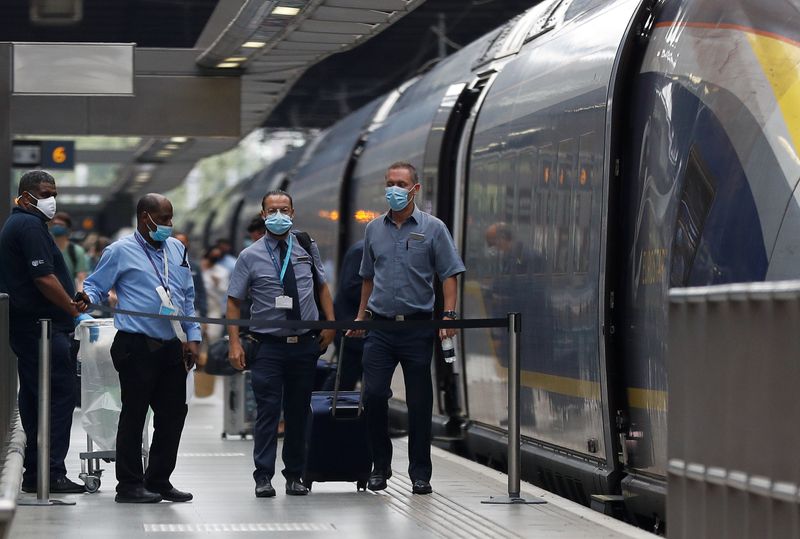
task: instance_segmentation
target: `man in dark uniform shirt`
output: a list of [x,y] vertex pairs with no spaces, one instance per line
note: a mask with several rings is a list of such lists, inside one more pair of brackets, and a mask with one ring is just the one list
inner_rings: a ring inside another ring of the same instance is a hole
[[50,491],[56,493],[82,493],[85,487],[66,478],[65,458],[68,452],[73,409],[75,405],[74,364],[70,355],[69,333],[74,330],[74,321],[81,313],[73,300],[74,284],[62,255],[49,232],[46,223],[55,215],[57,191],[54,178],[45,171],[37,170],[25,173],[20,180],[16,205],[0,233],[0,291],[9,295],[10,315],[9,327],[11,347],[18,359],[19,389],[19,412],[27,440],[24,458],[23,492],[36,492],[37,479],[38,391],[40,319],[52,319],[51,356],[51,374]]

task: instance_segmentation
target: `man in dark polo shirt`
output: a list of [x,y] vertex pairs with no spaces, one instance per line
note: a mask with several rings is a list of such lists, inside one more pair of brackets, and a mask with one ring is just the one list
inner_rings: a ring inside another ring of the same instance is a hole
[[49,232],[46,224],[55,214],[57,192],[54,178],[45,171],[38,170],[25,173],[20,180],[18,193],[12,213],[0,232],[0,291],[10,295],[10,345],[18,359],[19,389],[19,412],[27,440],[24,458],[23,492],[36,492],[37,482],[38,367],[40,330],[38,319],[52,319],[51,364],[51,376],[50,491],[56,493],[80,493],[85,491],[84,486],[70,481],[66,476],[65,458],[68,450],[75,397],[74,377],[75,367],[70,355],[69,336],[80,313],[73,299],[74,284],[62,255]]

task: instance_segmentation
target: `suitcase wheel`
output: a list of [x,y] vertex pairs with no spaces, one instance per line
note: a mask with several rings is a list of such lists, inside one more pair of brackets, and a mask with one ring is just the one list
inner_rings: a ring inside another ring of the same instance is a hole
[[365,480],[361,480],[357,482],[357,490],[358,492],[367,490],[367,481]]

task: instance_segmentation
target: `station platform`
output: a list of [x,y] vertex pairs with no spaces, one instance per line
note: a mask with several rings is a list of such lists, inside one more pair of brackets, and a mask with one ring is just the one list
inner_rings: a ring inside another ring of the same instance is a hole
[[[222,440],[222,400],[219,394],[191,402],[173,482],[177,488],[194,493],[194,500],[188,503],[118,504],[114,502],[116,482],[112,463],[107,465],[99,492],[91,494],[50,496],[75,501],[75,506],[37,507],[19,506],[11,528],[11,537],[57,537],[61,539],[130,538],[169,536],[238,537],[266,534],[297,538],[335,535],[356,539],[363,537],[386,539],[439,537],[478,538],[645,538],[653,535],[523,482],[522,495],[540,497],[548,502],[540,505],[487,505],[480,502],[490,496],[506,495],[507,476],[498,472],[434,447],[433,452],[433,495],[413,495],[407,472],[407,439],[396,438],[393,475],[385,492],[356,492],[355,483],[314,483],[313,493],[304,497],[285,496],[283,478],[278,472],[273,483],[278,493],[275,498],[255,499],[252,475],[252,440]],[[80,425],[80,414],[76,410],[70,454],[67,462],[69,478],[76,480],[80,468],[79,453],[86,450],[86,437]]]

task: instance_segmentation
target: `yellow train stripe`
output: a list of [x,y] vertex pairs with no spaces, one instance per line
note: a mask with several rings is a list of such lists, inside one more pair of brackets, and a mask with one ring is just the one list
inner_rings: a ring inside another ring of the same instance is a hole
[[796,154],[800,154],[800,47],[790,42],[763,35],[747,32],[746,36],[772,88],[786,124]]
[[637,408],[662,411],[666,412],[667,408],[667,392],[658,390],[649,390],[638,388],[632,388],[627,388],[628,402],[630,407]]

